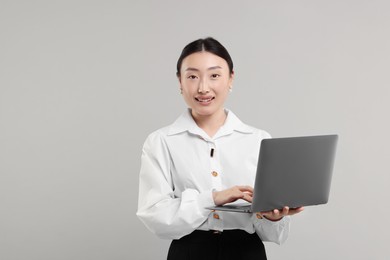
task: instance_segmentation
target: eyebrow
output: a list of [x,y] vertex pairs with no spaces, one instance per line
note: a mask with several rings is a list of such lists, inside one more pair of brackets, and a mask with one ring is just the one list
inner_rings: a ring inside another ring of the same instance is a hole
[[[210,67],[206,70],[222,69],[222,67],[218,66],[212,66],[214,67]],[[186,71],[199,71],[199,69],[194,68],[190,67],[185,70]]]

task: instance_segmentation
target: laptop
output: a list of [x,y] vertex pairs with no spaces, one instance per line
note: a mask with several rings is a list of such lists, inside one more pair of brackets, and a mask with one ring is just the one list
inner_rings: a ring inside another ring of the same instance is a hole
[[332,175],[335,157],[338,135],[323,135],[319,136],[310,136],[281,138],[263,139],[261,143],[252,204],[246,203],[242,204],[232,203],[221,206],[207,207],[207,209],[225,211],[248,213],[255,212],[264,212],[276,209],[281,209],[285,206],[292,208],[324,204],[328,202],[331,185]]

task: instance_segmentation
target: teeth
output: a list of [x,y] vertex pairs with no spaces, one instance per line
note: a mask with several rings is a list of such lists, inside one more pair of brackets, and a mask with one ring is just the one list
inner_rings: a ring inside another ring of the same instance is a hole
[[202,99],[197,98],[198,101],[201,102],[208,102],[212,100],[214,98]]

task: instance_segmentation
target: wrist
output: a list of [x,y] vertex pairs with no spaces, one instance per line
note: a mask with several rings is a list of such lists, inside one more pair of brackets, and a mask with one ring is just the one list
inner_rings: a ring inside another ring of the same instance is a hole
[[277,222],[283,219],[283,217],[278,218],[276,219],[270,218],[268,217],[263,215],[263,217],[270,221],[275,222]]
[[216,200],[217,198],[216,199],[217,195],[217,191],[213,190],[212,193],[212,197],[215,205],[218,205]]

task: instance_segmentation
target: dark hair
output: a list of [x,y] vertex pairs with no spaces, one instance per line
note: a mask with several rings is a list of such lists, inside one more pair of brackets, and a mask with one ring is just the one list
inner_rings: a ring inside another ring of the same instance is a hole
[[212,53],[222,58],[227,62],[229,69],[230,75],[233,71],[233,62],[230,55],[229,54],[225,47],[219,42],[213,38],[209,37],[205,38],[196,40],[192,42],[185,46],[177,62],[177,70],[176,74],[179,78],[180,74],[180,71],[183,59],[194,53],[203,51]]

